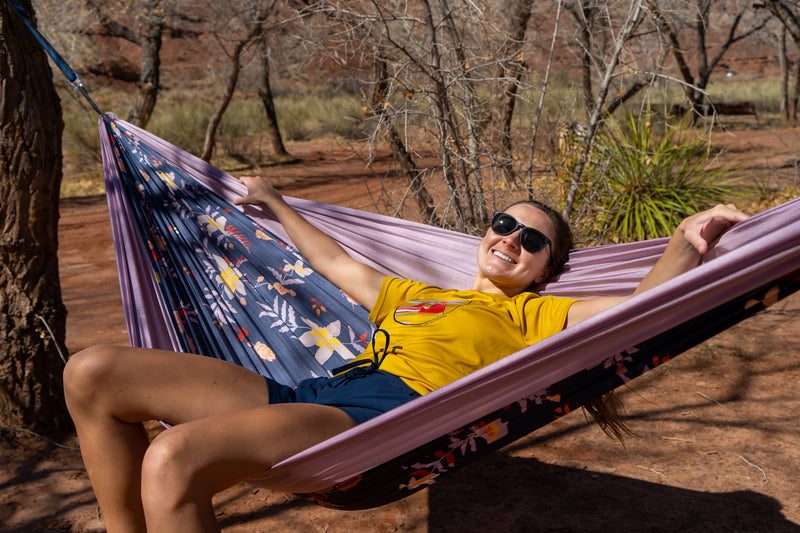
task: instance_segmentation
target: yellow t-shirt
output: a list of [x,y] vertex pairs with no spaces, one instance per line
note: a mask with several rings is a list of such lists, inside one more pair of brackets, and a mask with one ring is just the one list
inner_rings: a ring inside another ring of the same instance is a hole
[[[389,334],[388,354],[381,364],[380,369],[398,376],[414,390],[421,394],[425,394],[562,330],[565,326],[568,309],[576,300],[549,296],[544,297],[527,292],[511,297],[470,290],[444,290],[437,287],[388,276],[383,282],[377,301],[368,318]],[[375,345],[380,356],[383,348],[383,335],[378,335]],[[373,358],[372,348],[368,348],[357,360]]]

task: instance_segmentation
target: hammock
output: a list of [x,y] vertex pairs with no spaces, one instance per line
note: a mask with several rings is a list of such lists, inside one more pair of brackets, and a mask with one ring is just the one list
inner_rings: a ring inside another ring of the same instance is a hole
[[[481,370],[282,461],[250,482],[310,496],[325,506],[352,509],[371,507],[395,500],[436,481],[440,476],[503,446],[650,369],[799,289],[800,285],[800,203],[800,198],[741,222],[724,235],[698,268]],[[131,345],[192,352],[222,358],[291,385],[309,376],[325,375],[366,348],[372,333],[366,312],[304,263],[271,213],[251,206],[235,207],[231,201],[246,191],[236,179],[147,132],[106,113],[99,121],[105,176],[124,309]],[[475,273],[475,252],[480,239],[412,222],[290,197],[286,199],[296,210],[339,242],[350,254],[383,272],[448,288],[470,286]],[[668,239],[574,250],[565,272],[538,292],[576,297],[629,294],[662,253]]]

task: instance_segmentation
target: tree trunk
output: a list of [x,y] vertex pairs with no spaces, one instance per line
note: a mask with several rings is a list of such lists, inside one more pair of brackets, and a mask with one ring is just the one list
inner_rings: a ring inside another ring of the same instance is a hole
[[207,127],[201,159],[209,163],[215,149],[216,139],[216,134],[224,114],[228,107],[232,99],[237,86],[241,68],[241,54],[246,45],[250,43],[258,31],[257,27],[254,27],[249,34],[235,45],[234,49],[231,55],[231,69],[226,86],[225,92],[215,112],[210,119]]
[[[64,346],[66,312],[61,299],[57,257],[57,233],[59,193],[62,174],[61,158],[63,125],[59,100],[52,82],[52,74],[44,52],[6,2],[0,2],[0,151],[0,226],[0,340],[0,422],[5,425],[30,427],[39,432],[54,433],[72,428],[62,395],[62,363],[58,349]],[[19,0],[26,12],[33,16],[30,0]]]
[[591,116],[592,111],[594,104],[594,92],[592,76],[592,68],[593,62],[592,51],[594,47],[593,42],[592,25],[596,12],[596,7],[591,5],[569,5],[568,10],[575,19],[579,27],[579,30],[577,38],[581,46],[582,52],[581,71],[584,108],[587,116]]
[[271,144],[275,156],[282,159],[290,159],[291,157],[284,144],[278,124],[277,117],[270,82],[270,75],[269,52],[266,37],[262,34],[258,42],[262,59],[262,84],[258,93],[262,101],[266,115],[267,135]]
[[367,99],[367,105],[370,113],[378,118],[384,129],[384,136],[391,146],[395,157],[401,168],[409,184],[409,189],[417,203],[420,213],[421,220],[428,224],[438,225],[440,222],[435,212],[435,201],[427,189],[423,180],[423,171],[418,168],[412,156],[408,153],[405,144],[390,117],[386,117],[384,103],[387,98],[389,74],[385,60],[376,47],[373,61],[374,75],[375,81]]
[[796,125],[798,118],[797,114],[798,108],[798,100],[800,97],[800,58],[794,62],[792,70],[793,85],[793,89],[788,101],[789,106],[788,110],[789,124]]
[[135,102],[128,115],[127,120],[141,128],[145,128],[150,119],[157,100],[158,93],[160,89],[160,50],[162,43],[162,36],[165,23],[165,13],[161,5],[161,0],[149,0],[141,6],[142,10],[136,17],[139,26],[143,28],[140,34],[133,29],[113,20],[103,9],[113,9],[115,3],[102,3],[95,0],[84,0],[84,4],[97,18],[99,23],[114,36],[124,39],[139,46],[142,52],[141,72],[137,85],[137,93]]
[[150,28],[147,34],[142,36],[139,40],[142,52],[142,59],[140,79],[137,83],[137,94],[135,103],[128,116],[128,121],[144,129],[150,119],[157,100],[160,84],[160,50],[162,43],[163,23],[154,23]]
[[572,173],[564,207],[561,215],[569,221],[579,188],[584,169],[587,163],[597,129],[603,114],[603,107],[607,98],[610,84],[620,61],[624,46],[642,22],[642,5],[638,0],[634,0],[631,4],[630,9],[620,31],[616,35],[613,55],[605,63],[605,71],[589,120],[588,131],[585,137],[583,150]]
[[523,76],[526,67],[523,57],[523,46],[527,42],[525,35],[531,15],[533,0],[508,0],[503,4],[503,9],[508,15],[508,22],[506,38],[501,48],[501,60],[498,65],[496,77],[500,80],[493,98],[495,110],[499,120],[498,129],[499,142],[498,150],[502,167],[508,179],[514,182],[514,175],[512,165],[512,138],[511,133],[518,88]]
[[785,27],[783,27],[778,38],[778,56],[780,68],[780,109],[782,121],[786,125],[789,121],[789,95],[788,90],[789,68],[789,63],[787,50],[786,35],[787,32]]

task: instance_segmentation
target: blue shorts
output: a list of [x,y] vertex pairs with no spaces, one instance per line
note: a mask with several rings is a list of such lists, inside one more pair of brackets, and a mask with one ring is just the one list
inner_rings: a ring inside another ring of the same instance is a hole
[[381,370],[355,368],[345,373],[332,377],[309,378],[300,382],[295,389],[266,377],[270,404],[289,403],[308,403],[334,406],[344,411],[358,424],[368,420],[420,396],[397,376]]

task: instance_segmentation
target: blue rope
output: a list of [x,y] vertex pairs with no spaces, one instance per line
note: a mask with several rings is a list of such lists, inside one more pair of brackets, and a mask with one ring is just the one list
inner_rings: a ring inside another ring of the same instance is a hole
[[101,116],[103,113],[90,97],[86,91],[78,75],[48,41],[30,21],[22,7],[17,0],[6,0],[11,7],[40,44],[44,50],[51,58],[65,76],[72,87],[79,91],[97,113]]

